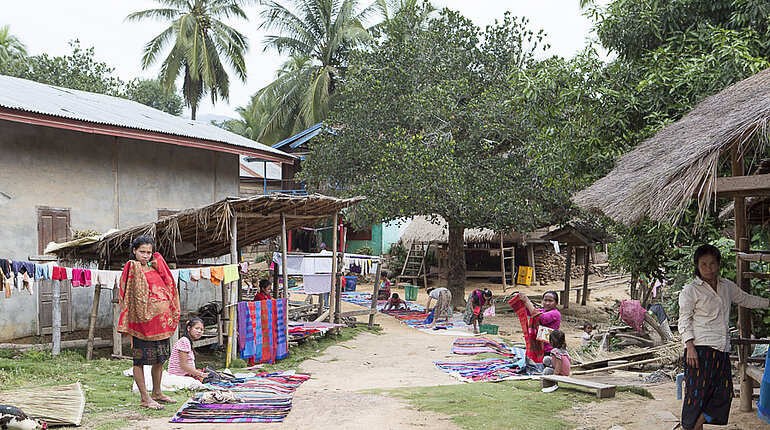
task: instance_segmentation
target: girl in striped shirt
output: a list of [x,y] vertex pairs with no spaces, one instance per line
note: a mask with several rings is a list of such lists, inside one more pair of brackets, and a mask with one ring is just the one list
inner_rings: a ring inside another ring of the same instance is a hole
[[207,374],[195,368],[195,362],[194,351],[192,347],[194,341],[198,339],[203,335],[204,329],[204,324],[202,318],[194,317],[187,322],[184,334],[174,345],[169,358],[168,372],[173,375],[193,377],[197,379],[202,379]]

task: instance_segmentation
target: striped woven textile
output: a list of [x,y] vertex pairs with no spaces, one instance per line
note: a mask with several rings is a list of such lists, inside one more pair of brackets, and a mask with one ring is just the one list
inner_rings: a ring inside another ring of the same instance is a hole
[[502,355],[506,357],[524,356],[524,349],[508,346],[491,339],[483,337],[474,337],[472,338],[459,338],[454,341],[452,353],[460,355],[471,355],[485,353],[493,353]]
[[521,359],[514,358],[506,359],[487,359],[479,361],[465,362],[435,362],[436,366],[445,372],[457,374],[461,378],[468,382],[492,382],[502,380],[507,378],[520,376],[518,372],[524,365],[524,352],[522,351]]
[[287,314],[286,310],[288,305],[287,299],[283,299],[246,302],[238,302],[238,320],[237,325],[239,332],[239,340],[238,345],[241,358],[261,363],[273,363],[277,360],[288,356]]
[[170,421],[176,423],[246,423],[269,422],[282,422],[291,410],[293,395],[297,388],[311,376],[307,374],[297,373],[292,374],[280,373],[262,373],[250,378],[243,378],[232,381],[220,381],[206,385],[208,389],[225,390],[232,392],[242,403],[224,404],[202,404],[198,402],[203,393],[198,394],[183,405]]

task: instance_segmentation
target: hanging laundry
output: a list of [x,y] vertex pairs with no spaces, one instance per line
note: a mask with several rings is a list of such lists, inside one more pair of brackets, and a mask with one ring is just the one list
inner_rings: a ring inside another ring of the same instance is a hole
[[50,279],[46,277],[47,267],[47,266],[39,264],[35,264],[35,273],[34,277],[39,280],[48,279]]
[[240,278],[237,264],[232,264],[223,266],[223,282],[226,283],[234,282]]
[[224,266],[216,266],[210,268],[211,279],[210,279],[213,284],[219,286],[220,286],[222,281],[224,278]]
[[75,268],[73,269],[72,270],[72,287],[81,287],[85,285],[85,279],[83,273],[83,269]]
[[248,262],[242,262],[240,263],[239,264],[239,269],[241,274],[246,275],[247,275],[249,271],[250,263]]
[[98,270],[98,283],[104,288],[112,290],[117,286],[122,272],[118,271]]
[[190,276],[191,272],[190,269],[180,269],[179,272],[179,281],[185,282],[186,284],[190,282]]
[[52,279],[55,280],[65,280],[69,279],[67,275],[67,271],[66,268],[62,267],[55,266],[53,269]]
[[204,268],[201,268],[200,271],[201,275],[200,275],[202,279],[210,279],[211,275],[211,269],[208,267]]
[[[303,275],[304,255],[287,255],[287,271],[288,275]],[[282,262],[282,253],[278,252],[273,252],[273,261],[277,266],[281,266]]]
[[303,275],[303,287],[306,294],[321,294],[330,293],[331,289],[332,275],[330,274],[318,274],[316,275]]
[[201,276],[201,269],[199,268],[194,268],[190,269],[190,276],[191,280],[196,281],[196,282],[200,280]]
[[27,290],[30,295],[34,294],[33,288],[34,282],[34,273],[31,274],[26,272],[22,274],[22,287]]
[[238,343],[241,359],[247,359],[253,358],[256,362],[265,363],[273,363],[279,359],[285,358],[288,354],[287,323],[287,298],[274,300],[268,300],[253,302],[239,302],[237,309],[239,338],[243,337],[243,341]]
[[73,279],[73,269],[71,268],[65,268],[66,272],[66,278],[64,279]]
[[177,269],[174,269],[170,270],[172,276],[174,280],[175,285],[179,286],[179,270]]

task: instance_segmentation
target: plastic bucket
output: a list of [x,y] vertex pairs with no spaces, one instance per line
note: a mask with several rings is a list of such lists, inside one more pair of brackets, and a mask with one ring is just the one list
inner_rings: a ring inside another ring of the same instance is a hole
[[414,301],[418,300],[417,299],[418,291],[419,286],[407,285],[403,288],[405,288],[405,300]]
[[354,276],[346,276],[345,279],[345,291],[347,292],[351,292],[356,291],[357,282],[358,278]]
[[499,326],[498,325],[482,324],[479,327],[479,332],[486,332],[487,334],[496,335],[498,334],[498,330]]

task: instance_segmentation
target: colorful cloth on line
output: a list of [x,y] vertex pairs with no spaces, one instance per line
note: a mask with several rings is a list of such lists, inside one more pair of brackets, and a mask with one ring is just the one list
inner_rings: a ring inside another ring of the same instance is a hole
[[507,378],[520,376],[520,370],[525,367],[524,351],[522,350],[519,358],[499,359],[487,359],[479,361],[463,362],[435,362],[437,367],[447,373],[455,374],[467,382],[492,382],[502,380]]
[[454,341],[452,352],[453,354],[464,355],[469,355],[485,353],[494,353],[502,355],[506,357],[514,357],[518,355],[524,356],[523,349],[519,348],[508,346],[494,340],[482,337],[474,337],[472,338],[459,338]]
[[287,311],[287,299],[266,300],[254,302],[239,302],[237,306],[239,338],[239,352],[242,359],[252,359],[256,362],[263,363],[273,363],[288,356]]
[[311,375],[289,372],[281,373],[262,373],[250,378],[242,378],[231,381],[220,381],[206,385],[209,389],[227,390],[233,393],[240,403],[225,404],[210,404],[198,403],[204,393],[198,394],[183,405],[170,421],[176,423],[246,423],[269,422],[282,422],[291,410],[293,395],[296,390]]

